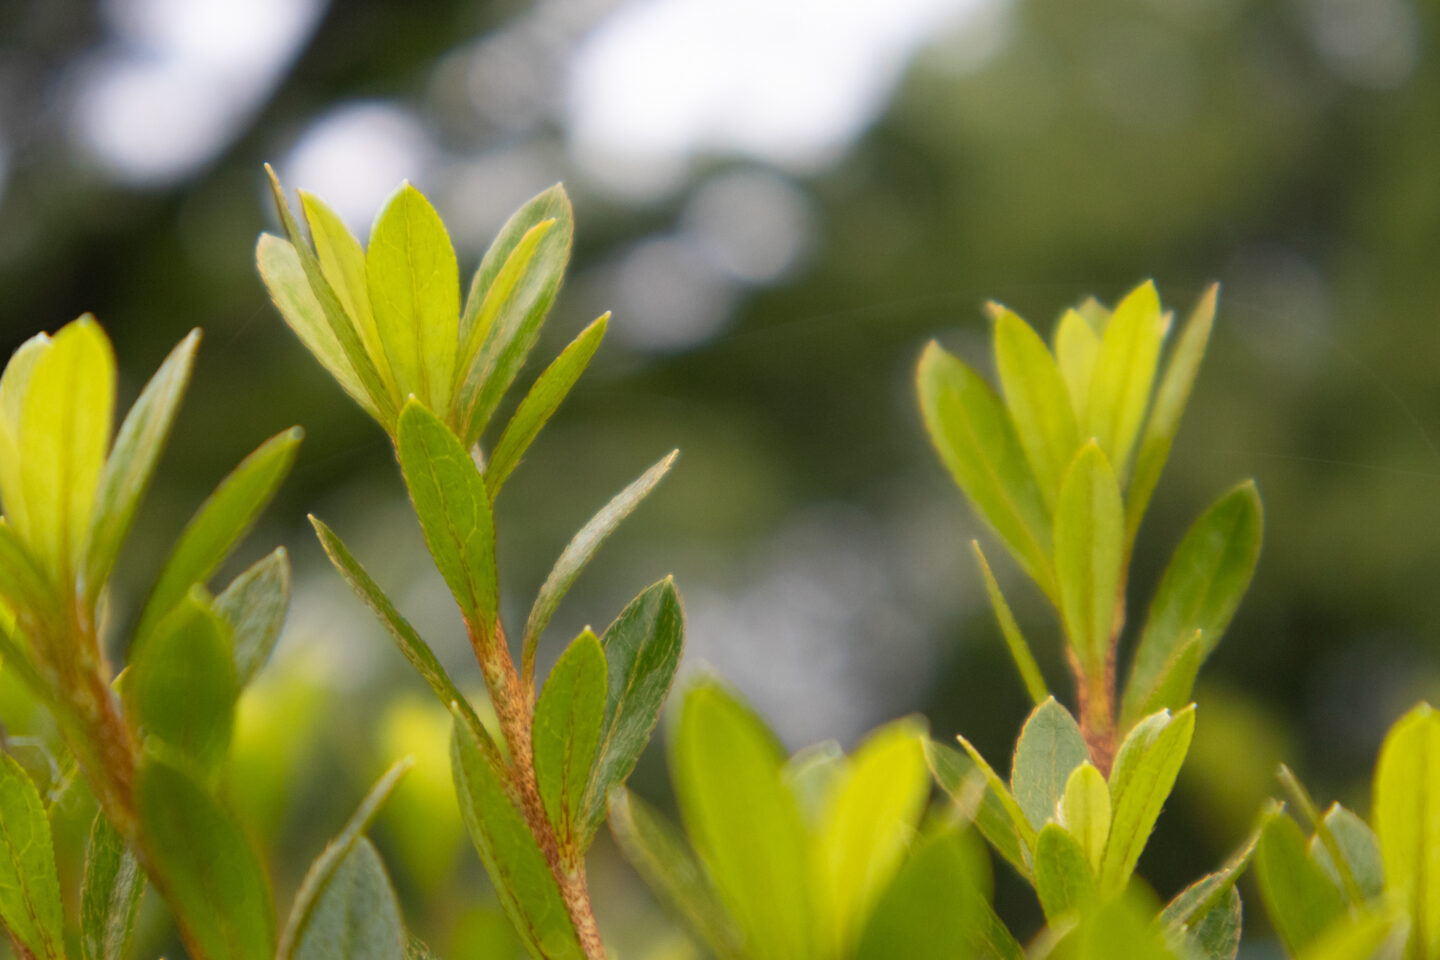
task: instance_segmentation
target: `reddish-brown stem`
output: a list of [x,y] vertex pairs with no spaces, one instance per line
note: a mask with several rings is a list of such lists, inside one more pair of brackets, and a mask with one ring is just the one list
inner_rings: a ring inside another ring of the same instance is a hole
[[469,635],[484,677],[510,757],[509,777],[511,797],[524,817],[558,885],[587,960],[605,960],[605,953],[590,901],[583,863],[575,862],[576,858],[563,856],[558,838],[544,808],[534,770],[532,743],[533,720],[531,710],[533,699],[527,695],[508,648],[503,629],[497,622],[491,636],[469,627]]
[[1112,629],[1102,670],[1095,674],[1088,673],[1067,645],[1070,666],[1076,682],[1077,703],[1081,731],[1089,748],[1092,763],[1104,776],[1108,777],[1118,749],[1119,732],[1116,725],[1115,711],[1116,689],[1116,667],[1118,647],[1125,620],[1125,589],[1123,583],[1117,596]]

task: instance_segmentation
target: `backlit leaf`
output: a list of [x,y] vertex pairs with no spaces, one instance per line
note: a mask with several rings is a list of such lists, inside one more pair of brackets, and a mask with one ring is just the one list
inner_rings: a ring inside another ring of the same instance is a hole
[[230,627],[237,682],[241,688],[245,687],[268,660],[283,627],[289,604],[291,575],[288,555],[284,547],[279,547],[234,579],[214,601],[214,610]]
[[1053,922],[1066,915],[1086,909],[1095,901],[1097,894],[1096,879],[1087,855],[1078,842],[1066,829],[1053,822],[1045,825],[1039,833],[1035,853],[1035,869],[1036,889],[1046,918]]
[[988,597],[1013,661],[1016,665],[1028,693],[1037,706],[1045,701],[1049,694],[1043,676],[1031,650],[999,586],[978,542],[971,541],[984,580]]
[[1093,868],[1099,870],[1109,833],[1111,818],[1111,800],[1108,784],[1098,770],[1087,761],[1071,770],[1058,806],[1058,821],[1078,842]]
[[1004,309],[996,321],[994,337],[996,361],[1006,404],[1015,425],[1019,439],[1047,505],[1053,509],[1064,474],[1080,445],[1076,420],[1065,382],[1054,359],[1037,333],[1019,315]]
[[858,941],[857,960],[891,960],[900,956],[910,960],[952,960],[959,957],[1005,956],[980,945],[985,933],[987,907],[978,876],[983,869],[959,830],[950,829],[920,841],[875,903]]
[[1424,702],[1402,717],[1389,731],[1382,746],[1374,780],[1373,820],[1383,862],[1387,891],[1409,909],[1411,924],[1409,957],[1440,957],[1440,715]]
[[65,954],[62,907],[50,827],[39,793],[20,765],[7,753],[0,753],[0,921],[14,940],[38,960],[63,960]]
[[1254,862],[1259,888],[1272,924],[1291,955],[1298,954],[1344,913],[1344,905],[1340,891],[1307,851],[1306,838],[1294,820],[1287,816],[1278,816],[1269,821],[1263,830],[1254,856]]
[[1109,651],[1123,571],[1123,514],[1118,485],[1108,460],[1093,441],[1076,456],[1063,481],[1055,517],[1055,565],[1059,588],[1059,605],[1070,646],[1086,673],[1094,677],[1103,670]]
[[1124,889],[1143,851],[1183,763],[1193,735],[1196,711],[1192,705],[1172,717],[1168,711],[1153,715],[1137,724],[1127,736],[1118,753],[1110,775],[1112,818],[1110,835],[1100,873],[1102,891],[1112,894]]
[[1116,307],[1104,332],[1091,379],[1086,428],[1082,433],[1095,437],[1118,477],[1124,479],[1128,474],[1133,450],[1148,407],[1160,349],[1169,325],[1169,317],[1161,313],[1158,295],[1152,282],[1147,281],[1124,298]]

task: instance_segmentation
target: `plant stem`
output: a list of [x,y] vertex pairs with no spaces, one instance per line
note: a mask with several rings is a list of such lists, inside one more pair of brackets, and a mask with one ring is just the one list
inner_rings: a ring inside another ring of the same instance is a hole
[[530,704],[508,648],[503,629],[497,621],[491,637],[470,628],[469,632],[510,756],[510,779],[514,789],[512,798],[524,817],[556,881],[587,960],[605,960],[606,956],[590,901],[583,863],[567,863],[540,796],[534,768],[532,743],[533,725]]

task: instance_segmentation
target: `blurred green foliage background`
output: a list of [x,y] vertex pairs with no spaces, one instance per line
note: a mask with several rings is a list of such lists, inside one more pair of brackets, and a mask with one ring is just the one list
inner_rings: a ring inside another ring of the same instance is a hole
[[[132,617],[167,545],[204,493],[259,440],[296,421],[308,431],[296,472],[234,569],[283,542],[295,556],[298,595],[277,658],[249,697],[231,793],[270,852],[281,900],[378,771],[405,752],[419,761],[376,831],[415,928],[448,956],[510,956],[504,927],[450,798],[445,717],[323,559],[303,517],[311,510],[331,523],[463,676],[468,656],[456,614],[427,559],[384,437],[314,364],[268,304],[252,264],[255,236],[274,226],[259,165],[273,160],[285,183],[324,195],[360,230],[402,176],[429,194],[451,226],[466,271],[510,209],[559,178],[577,205],[576,262],[537,357],[551,355],[595,314],[615,310],[611,338],[498,504],[505,605],[517,617],[572,531],[627,480],[673,446],[683,453],[674,475],[608,546],[560,610],[542,659],[587,622],[601,628],[640,587],[673,571],[688,602],[690,670],[709,663],[752,699],[794,748],[922,710],[940,738],[962,729],[989,755],[1007,752],[1026,710],[965,545],[979,530],[924,441],[910,379],[920,348],[932,336],[988,369],[982,300],[999,298],[1042,327],[1083,294],[1108,300],[1153,275],[1168,305],[1183,312],[1212,278],[1223,283],[1213,347],[1136,553],[1132,622],[1187,521],[1236,479],[1256,476],[1268,513],[1265,552],[1249,597],[1206,673],[1193,758],[1141,869],[1164,895],[1216,863],[1247,827],[1283,756],[1322,794],[1359,806],[1382,730],[1440,679],[1440,8],[1428,0],[845,0],[564,0],[404,3],[325,0],[12,0],[0,3],[0,333],[3,349],[92,310],[117,341],[125,404],[171,345],[197,324],[207,332],[193,388],[117,579],[116,620]],[[603,926],[627,958],[692,955],[611,848],[600,846],[591,880]],[[1000,571],[1054,683],[1064,683],[1054,627],[1011,569]],[[12,683],[0,676],[0,714],[21,748],[44,729]],[[1000,870],[1001,912],[1038,922],[1038,912]],[[663,802],[662,758],[652,750],[633,784]],[[60,841],[74,859],[87,819],[77,800]]]

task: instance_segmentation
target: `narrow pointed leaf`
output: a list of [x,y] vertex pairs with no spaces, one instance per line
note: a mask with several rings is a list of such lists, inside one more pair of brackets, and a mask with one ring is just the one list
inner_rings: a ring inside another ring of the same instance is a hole
[[1115,474],[1101,449],[1093,441],[1081,450],[1070,467],[1063,482],[1055,518],[1055,561],[1062,618],[1069,644],[1088,675],[1095,676],[1104,669],[1112,639],[1112,631],[1123,572],[1123,512]]
[[931,789],[922,745],[926,737],[925,724],[916,717],[890,723],[870,736],[856,751],[837,778],[815,828],[818,842],[813,886],[821,954],[829,956],[848,956],[853,952],[864,920],[896,874],[913,838]]
[[321,521],[311,515],[311,521],[323,548],[333,564],[359,598],[367,604],[390,633],[401,653],[427,683],[440,701],[449,708],[459,709],[475,737],[493,752],[494,745],[468,700],[457,687],[429,646],[353,556],[343,542]]
[[1043,498],[1007,412],[990,386],[959,360],[932,342],[926,349],[919,364],[917,384],[921,409],[929,435],[941,458],[976,511],[990,524],[1022,567],[1050,598],[1056,598],[1055,576],[1050,557],[1051,528]]
[[363,391],[371,399],[366,408],[375,410],[377,420],[389,431],[393,431],[401,395],[391,393],[364,345],[359,332],[324,275],[320,262],[303,237],[274,171],[267,164],[266,169],[277,211],[287,238],[299,260],[306,279],[333,338]]
[[1080,445],[1075,415],[1065,382],[1054,359],[1038,334],[1014,312],[1004,310],[997,320],[994,333],[996,361],[1006,403],[1022,446],[1047,505],[1053,509],[1064,474]]
[[100,478],[85,573],[87,594],[93,601],[109,576],[158,461],[189,381],[200,334],[197,329],[185,337],[172,351],[144,388],[122,423]]
[[1060,825],[1052,822],[1045,825],[1038,836],[1035,854],[1036,890],[1047,920],[1053,922],[1067,915],[1086,910],[1097,898],[1097,883],[1088,856],[1074,837]]
[[1189,639],[1174,647],[1167,661],[1151,676],[1141,678],[1144,688],[1128,685],[1121,716],[1121,730],[1128,730],[1138,719],[1166,709],[1175,710],[1190,702],[1195,683],[1207,651],[1206,639],[1201,629],[1196,629]]
[[230,627],[237,681],[241,688],[247,685],[268,660],[283,627],[289,604],[291,577],[288,555],[284,547],[279,547],[233,580],[214,602],[214,610]]
[[154,738],[173,751],[199,775],[207,776],[218,768],[228,752],[233,728],[238,688],[228,625],[220,619],[197,592],[177,605],[155,628],[132,660],[123,687],[127,717],[145,738]]
[[65,956],[62,906],[49,822],[38,791],[20,765],[7,753],[0,753],[0,922],[16,943],[38,960],[62,960]]
[[981,771],[985,779],[989,793],[994,796],[1020,842],[1021,852],[1028,868],[1022,874],[1029,876],[1036,836],[1036,832],[1021,806],[1014,797],[1006,783],[998,775],[975,747],[962,736],[957,736],[958,741],[967,753],[974,766]]
[[241,462],[221,483],[190,520],[163,568],[147,601],[135,631],[136,643],[143,645],[147,636],[189,591],[193,585],[204,583],[230,554],[274,496],[293,464],[303,432],[298,426],[269,439]]
[[145,876],[138,862],[103,813],[97,813],[90,832],[81,899],[81,952],[83,960],[126,960],[145,886]]
[[1211,284],[1192,311],[1170,357],[1155,396],[1153,408],[1146,423],[1127,496],[1126,511],[1127,544],[1133,544],[1134,538],[1163,470],[1206,349],[1213,324],[1219,285]]
[[1280,815],[1283,808],[1276,802],[1272,801],[1261,813],[1256,826],[1246,840],[1219,869],[1194,882],[1174,897],[1161,913],[1161,922],[1174,930],[1193,926],[1211,910],[1219,905],[1228,892],[1251,863],[1261,835],[1269,821]]
[[[1165,682],[1179,653],[1198,631],[1202,645],[1197,655],[1202,662],[1219,642],[1251,580],[1259,558],[1263,525],[1261,504],[1253,483],[1246,481],[1225,494],[1194,522],[1177,548],[1153,599],[1126,689],[1124,717],[1132,721],[1145,714],[1143,706],[1154,702],[1154,690]],[[1156,707],[1178,707],[1179,703],[1163,703]],[[1175,692],[1188,701],[1188,690]]]
[[1098,770],[1087,761],[1074,769],[1069,776],[1058,806],[1058,823],[1074,836],[1094,869],[1100,868],[1109,832],[1111,820],[1111,801],[1108,784]]
[[1100,349],[1100,338],[1090,323],[1076,310],[1070,309],[1062,315],[1054,335],[1054,350],[1057,363],[1072,403],[1072,408],[1078,424],[1086,423],[1093,369]]
[[1258,885],[1272,924],[1291,955],[1300,953],[1345,912],[1340,891],[1307,852],[1306,838],[1294,820],[1287,816],[1280,816],[1271,820],[1263,829],[1254,857]]
[[1300,956],[1299,960],[1369,960],[1400,957],[1404,942],[1404,934],[1407,924],[1403,909],[1393,906],[1388,908],[1348,915],[1331,925],[1313,941]]
[[148,861],[163,893],[173,909],[193,954],[212,960],[274,960],[275,924],[269,884],[258,857],[236,822],[218,806],[210,794],[185,773],[155,757],[146,756],[137,770],[135,792],[137,813],[147,849]]
[[652,466],[605,505],[569,542],[542,585],[525,624],[522,646],[522,677],[532,677],[536,644],[563,598],[604,542],[626,517],[630,515],[668,472],[679,453],[674,451]]
[[1389,731],[1382,746],[1374,780],[1373,820],[1383,862],[1387,892],[1408,907],[1411,919],[1410,956],[1429,957],[1440,955],[1440,715],[1424,702],[1402,717]]
[[977,541],[971,541],[985,583],[987,594],[1008,649],[1029,695],[1037,706],[1045,701],[1050,695],[1042,674],[1028,643],[1021,630]]
[[[995,778],[998,787],[989,781],[989,777],[961,752],[930,739],[924,744],[927,763],[938,785],[958,805],[967,811],[973,808],[973,820],[980,833],[1003,858],[1027,881],[1033,877],[1031,854],[1020,828],[1030,827],[1022,812],[1018,822],[1012,815],[1013,803],[1003,782]],[[979,804],[974,804],[968,794],[972,789],[972,779],[979,776],[981,795]]]
[[[460,326],[460,342],[481,344],[469,363],[460,364],[461,385],[457,393],[466,442],[477,441],[494,409],[528,356],[561,286],[573,242],[573,211],[563,187],[557,184],[533,198],[511,217],[488,250],[472,280]],[[535,238],[534,229],[549,220],[555,223],[540,234],[538,244],[530,254],[520,249],[527,237]],[[502,278],[507,269],[514,275]]]
[[541,374],[511,418],[488,460],[485,472],[486,485],[492,500],[497,496],[503,484],[545,424],[559,407],[589,363],[605,334],[609,318],[608,312],[586,327]]
[[1147,281],[1130,294],[1116,307],[1104,332],[1092,375],[1085,433],[1096,438],[1119,478],[1125,478],[1128,474],[1134,447],[1149,404],[1160,350],[1168,327],[1168,316],[1161,313],[1159,299],[1153,283]]
[[376,324],[370,300],[365,252],[358,241],[335,212],[317,197],[304,191],[299,191],[302,211],[308,226],[322,273],[353,324],[367,353],[374,362],[381,379],[393,395],[399,395]]
[[744,960],[741,937],[703,868],[696,860],[679,831],[657,811],[622,786],[610,793],[609,818],[611,830],[621,850],[659,899],[686,922],[688,926],[720,960]]
[[467,724],[459,721],[453,727],[452,770],[463,819],[484,866],[494,882],[496,893],[530,955],[538,960],[583,960],[584,955],[553,874],[523,817],[512,804],[502,784]]
[[1067,710],[1052,697],[1031,712],[1018,739],[1013,761],[1011,788],[1016,800],[1032,827],[1037,831],[1057,816],[1057,807],[1072,771],[1089,759],[1089,749],[1077,723]]
[[541,797],[563,851],[577,861],[583,852],[585,800],[602,730],[607,693],[606,660],[600,642],[591,631],[585,630],[571,643],[552,669],[537,701],[533,724],[533,751],[535,772]]
[[[346,348],[336,336],[330,318],[312,287],[302,255],[290,241],[263,233],[256,246],[257,267],[272,301],[282,317],[304,346],[337,382],[365,411],[388,429],[394,426],[394,401],[341,305],[332,291],[333,308],[349,333],[353,348],[359,351],[373,378],[373,384],[367,385],[358,372]],[[370,390],[372,385],[389,409],[388,418],[381,413],[381,407]]]
[[859,960],[890,960],[899,956],[911,960],[953,960],[958,957],[993,956],[981,946],[986,924],[986,905],[978,877],[981,867],[959,831],[949,830],[920,842],[881,894],[866,921],[854,955]]
[[400,396],[414,395],[433,410],[446,411],[450,405],[458,345],[460,304],[458,266],[448,233],[435,209],[419,191],[405,182],[391,197],[377,217],[366,255],[366,280],[376,332]]
[[1122,744],[1110,776],[1112,803],[1112,822],[1109,840],[1100,873],[1102,891],[1112,895],[1124,889],[1143,851],[1185,758],[1194,731],[1195,713],[1193,705],[1173,716],[1166,711],[1138,723]]
[[[383,867],[372,848],[356,857],[356,852],[369,846],[363,835],[411,763],[408,759],[395,763],[374,785],[336,838],[330,842],[310,867],[296,896],[277,954],[277,960],[362,957],[398,957],[403,950],[397,910]],[[335,948],[343,945],[356,952],[364,948],[363,917],[353,915],[355,907],[368,902],[368,912],[376,915],[378,925],[373,929],[375,953],[348,953]],[[389,910],[396,919],[393,928],[379,916]]]
[[1185,937],[1185,941],[1193,952],[1202,960],[1235,960],[1239,950],[1243,921],[1243,908],[1239,891],[1232,885],[1224,894],[1220,901],[1197,920]]
[[489,499],[482,477],[464,446],[443,422],[413,398],[405,407],[400,418],[397,447],[401,467],[430,552],[471,628],[486,633],[493,632],[497,609],[494,523]]
[[698,685],[687,694],[670,745],[671,768],[677,798],[688,833],[721,898],[744,935],[747,955],[755,960],[808,960],[812,955],[812,916],[807,865],[808,836],[795,800],[781,777],[785,758],[779,744],[757,716],[712,681]]
[[32,523],[25,502],[25,482],[20,453],[20,439],[25,400],[30,379],[39,360],[51,349],[52,341],[49,335],[42,332],[27,339],[15,350],[0,376],[0,491],[6,520],[24,541],[31,542]]

